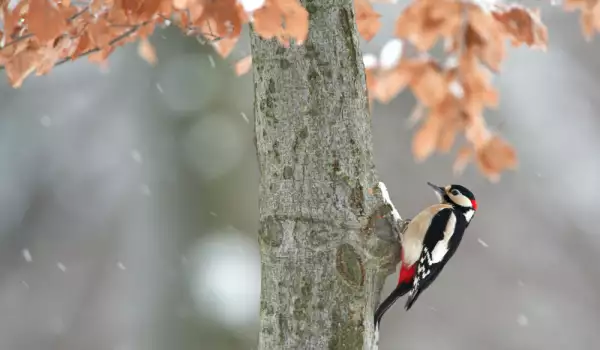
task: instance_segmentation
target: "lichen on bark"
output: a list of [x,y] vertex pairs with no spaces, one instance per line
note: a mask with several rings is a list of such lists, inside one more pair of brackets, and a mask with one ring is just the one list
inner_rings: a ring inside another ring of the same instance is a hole
[[371,129],[364,70],[356,27],[352,0],[303,0],[310,16],[309,37],[303,45],[283,49],[276,40],[264,40],[252,31],[251,40],[255,94],[255,127],[257,152],[261,176],[259,191],[261,266],[261,296],[259,350],[299,349],[371,349],[373,339],[372,318],[384,279],[392,270],[398,244],[383,241],[375,234],[374,215],[382,205],[381,198],[368,190],[378,183],[372,156]]

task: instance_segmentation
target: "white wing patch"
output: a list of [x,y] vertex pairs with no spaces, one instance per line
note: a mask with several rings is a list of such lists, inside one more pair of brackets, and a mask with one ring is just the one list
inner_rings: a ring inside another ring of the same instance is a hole
[[446,255],[448,251],[448,245],[449,241],[453,234],[455,230],[456,224],[456,218],[455,213],[451,212],[445,227],[444,234],[444,238],[437,243],[432,252],[431,257],[431,262],[438,263],[442,261]]

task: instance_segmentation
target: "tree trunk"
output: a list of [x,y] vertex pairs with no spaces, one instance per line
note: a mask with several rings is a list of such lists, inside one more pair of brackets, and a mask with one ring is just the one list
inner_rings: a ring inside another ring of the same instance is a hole
[[251,33],[255,95],[255,121],[256,143],[261,176],[259,193],[260,223],[259,237],[262,265],[259,350],[315,349],[373,349],[373,315],[385,277],[393,270],[398,245],[376,237],[374,226],[378,221],[373,219],[383,203],[378,192],[372,193],[368,190],[378,184],[372,156],[372,138],[365,77],[352,0],[303,0],[310,17],[309,37],[303,45],[285,49],[274,40],[263,40],[255,32]]

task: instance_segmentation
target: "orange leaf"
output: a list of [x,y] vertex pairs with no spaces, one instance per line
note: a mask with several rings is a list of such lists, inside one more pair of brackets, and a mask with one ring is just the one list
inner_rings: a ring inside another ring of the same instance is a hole
[[405,88],[410,81],[413,75],[413,66],[405,61],[401,61],[397,67],[393,69],[381,72],[374,77],[373,88],[372,95],[382,103],[387,103],[390,101]]
[[152,65],[155,65],[158,61],[155,48],[147,38],[145,38],[140,40],[138,47],[138,55],[144,59],[147,62]]
[[28,49],[20,52],[13,57],[10,61],[6,63],[5,68],[9,82],[13,88],[20,88],[25,78],[35,70],[37,65],[40,61],[41,57],[37,49]]
[[379,19],[381,16],[375,11],[371,5],[368,0],[355,0],[354,3],[356,15],[356,19],[357,27],[359,33],[365,40],[370,41],[374,37],[381,27],[381,23]]
[[202,32],[220,38],[238,37],[241,32],[243,19],[240,15],[243,13],[242,6],[235,0],[221,0],[217,1],[201,1],[202,8],[195,10],[201,12],[201,14],[196,21],[194,19],[194,24],[200,27]]
[[493,136],[477,153],[477,163],[481,171],[492,181],[498,181],[501,172],[506,169],[515,169],[517,165],[516,153],[512,147],[507,142],[496,136]]
[[472,147],[466,146],[462,146],[459,151],[453,165],[453,171],[455,175],[459,175],[463,173],[465,168],[471,160],[474,152]]
[[449,94],[445,97],[444,101],[432,108],[431,114],[434,115],[441,120],[442,125],[437,142],[437,150],[443,153],[449,152],[454,144],[457,133],[463,129],[465,125],[461,113],[459,102],[453,95]]
[[67,29],[67,24],[57,6],[52,3],[48,0],[29,0],[29,10],[26,17],[27,25],[29,30],[43,43],[51,41],[55,39]]
[[108,21],[102,17],[100,17],[94,22],[88,24],[87,29],[90,39],[94,46],[102,48],[108,45],[112,39],[112,33],[111,35],[110,25]]
[[77,58],[78,57],[82,54],[89,50],[94,48],[93,42],[92,42],[88,33],[88,31],[86,31],[82,33],[78,39],[77,45],[71,57],[73,59]]
[[539,12],[530,10],[519,6],[513,6],[504,11],[496,11],[492,12],[494,18],[503,25],[505,31],[511,35],[515,43],[545,48],[547,44],[547,29],[541,22],[539,18]]
[[93,53],[88,56],[88,61],[100,64],[102,68],[103,66],[105,69],[108,65],[107,57],[114,51],[115,47],[113,46],[108,46],[103,49]]
[[415,73],[411,82],[410,85],[413,92],[416,97],[423,105],[428,107],[433,106],[441,102],[449,92],[447,84],[438,66],[435,63],[431,62],[426,65],[423,68],[419,73]]
[[297,0],[266,0],[265,5],[253,13],[254,21],[254,30],[264,39],[269,39],[275,37],[285,46],[289,45],[290,39],[294,39],[298,44],[302,44],[306,40],[308,33],[308,13],[305,8],[301,6]]
[[[4,35],[8,38],[14,35],[18,35],[18,31],[22,26],[21,20],[27,13],[27,7],[28,3],[25,1],[19,1],[16,5],[12,10],[8,9],[8,6],[2,6],[1,11],[3,23],[3,27]],[[6,0],[3,4],[7,5]]]
[[240,76],[247,73],[250,69],[252,65],[252,57],[253,56],[249,55],[245,57],[236,62],[235,67],[235,71],[237,76]]
[[216,49],[215,50],[222,58],[226,58],[232,51],[236,44],[239,38],[240,37],[229,37],[216,41],[212,42],[212,46]]
[[57,40],[56,44],[53,46],[48,45],[39,49],[40,56],[40,60],[36,67],[36,75],[40,76],[49,73],[59,60],[70,56],[70,55],[75,48],[73,44],[73,39],[66,37],[62,37]]
[[431,155],[435,151],[442,124],[441,123],[441,119],[435,116],[430,114],[424,124],[415,134],[413,138],[412,149],[414,157],[417,162],[423,161]]

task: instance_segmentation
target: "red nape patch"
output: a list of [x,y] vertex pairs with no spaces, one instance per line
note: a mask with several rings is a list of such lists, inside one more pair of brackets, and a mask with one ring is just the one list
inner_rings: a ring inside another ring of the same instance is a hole
[[477,210],[477,204],[476,200],[471,200],[472,206],[474,210]]
[[398,284],[400,284],[404,282],[411,282],[414,276],[415,272],[416,263],[411,266],[406,266],[403,262],[402,264],[399,275],[399,279]]

